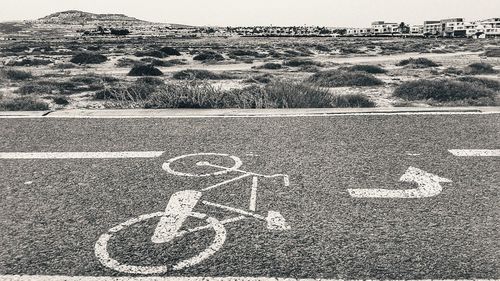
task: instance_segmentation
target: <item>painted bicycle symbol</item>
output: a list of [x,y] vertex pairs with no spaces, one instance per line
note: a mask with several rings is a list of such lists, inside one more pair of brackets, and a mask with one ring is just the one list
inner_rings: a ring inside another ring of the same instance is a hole
[[[222,248],[226,238],[226,232],[225,225],[247,219],[254,219],[265,222],[268,229],[282,231],[291,229],[283,216],[278,211],[268,211],[266,216],[257,213],[256,209],[258,185],[259,178],[282,178],[285,186],[289,186],[289,176],[284,174],[266,175],[241,170],[242,162],[238,157],[225,154],[207,153],[199,153],[177,157],[169,160],[163,164],[163,169],[172,175],[187,177],[207,177],[231,173],[236,173],[240,175],[233,178],[199,190],[186,190],[175,193],[170,198],[165,211],[142,215],[128,220],[110,229],[105,234],[101,235],[95,245],[95,255],[104,266],[120,272],[134,274],[161,274],[173,270],[180,270],[200,263],[213,255]],[[121,263],[109,255],[108,243],[115,234],[126,230],[133,225],[154,218],[160,218],[151,239],[152,243],[161,244],[173,241],[191,233],[209,229],[213,229],[215,234],[210,245],[195,256],[183,260],[172,266],[161,265],[157,266],[140,266]],[[252,176],[251,193],[248,208],[244,210],[211,202],[201,200],[203,193],[217,188]],[[201,157],[223,157],[233,162],[232,167],[226,167],[213,164],[207,161],[197,161],[196,166],[202,168],[210,168],[218,171],[201,174],[174,170],[174,164],[180,160],[203,158]],[[193,211],[199,202],[204,205],[225,210],[236,215],[235,216],[221,221],[206,214]],[[188,218],[204,221],[204,224],[194,228],[183,229],[184,224]]]

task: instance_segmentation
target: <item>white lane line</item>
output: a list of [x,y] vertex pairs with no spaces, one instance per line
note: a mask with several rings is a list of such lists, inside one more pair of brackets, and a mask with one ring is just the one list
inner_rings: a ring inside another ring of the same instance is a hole
[[485,115],[500,114],[499,112],[372,112],[368,113],[321,113],[313,114],[315,113],[295,114],[269,114],[263,115],[253,114],[231,115],[193,115],[175,116],[176,115],[169,116],[126,116],[128,115],[120,116],[49,116],[0,116],[0,119],[196,119],[219,118],[284,118],[307,117],[331,117],[354,116],[388,116],[401,115],[405,116],[410,115]]
[[500,157],[500,149],[487,150],[485,149],[452,149],[454,150],[449,150],[449,152],[456,156],[463,157]]
[[[149,277],[142,277],[138,276],[130,277],[120,277],[102,276],[98,277],[84,276],[60,276],[38,275],[0,275],[0,281],[365,281],[359,279],[307,279],[285,278],[261,277],[157,277],[153,276]],[[410,279],[413,281],[500,281],[500,279],[445,279],[447,280],[439,279]],[[396,280],[387,279],[383,281],[404,281],[404,279],[394,279]],[[379,281],[376,279],[371,279],[366,281]]]
[[0,159],[109,159],[132,158],[153,158],[160,157],[165,151],[124,151],[122,152],[16,152],[0,153]]
[[257,191],[258,183],[258,177],[254,176],[252,180],[251,194],[250,201],[249,210],[253,211],[254,213],[256,210]]

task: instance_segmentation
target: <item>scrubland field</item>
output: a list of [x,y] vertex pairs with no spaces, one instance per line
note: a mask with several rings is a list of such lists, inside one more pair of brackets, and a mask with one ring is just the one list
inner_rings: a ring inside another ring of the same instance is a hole
[[74,108],[277,108],[367,107],[484,106],[500,105],[500,47],[500,39],[483,39],[479,40],[459,39],[361,38],[219,38],[185,39],[131,38],[86,38],[73,39],[0,41],[0,110],[54,110]]

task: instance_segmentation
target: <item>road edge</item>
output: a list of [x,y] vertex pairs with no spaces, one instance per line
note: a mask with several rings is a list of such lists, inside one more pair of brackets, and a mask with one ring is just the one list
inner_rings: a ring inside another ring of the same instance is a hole
[[98,110],[74,109],[55,111],[49,111],[31,112],[27,111],[19,112],[0,112],[0,118],[199,118],[264,117],[298,117],[331,116],[360,115],[436,115],[459,114],[500,114],[500,107],[441,107],[437,108],[433,107],[426,108],[404,107],[398,107],[396,108],[318,108],[296,109],[108,109]]

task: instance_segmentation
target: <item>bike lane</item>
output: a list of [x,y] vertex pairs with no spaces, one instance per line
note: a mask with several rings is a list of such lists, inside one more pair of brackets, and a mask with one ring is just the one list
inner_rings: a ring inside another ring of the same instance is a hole
[[[243,169],[262,174],[288,174],[290,183],[287,187],[280,178],[260,179],[255,209],[264,218],[270,210],[279,212],[291,227],[285,231],[269,230],[265,222],[254,219],[239,220],[225,225],[226,237],[221,248],[206,260],[193,266],[166,272],[166,276],[261,276],[307,278],[382,279],[421,279],[498,278],[498,206],[498,158],[460,159],[447,151],[457,148],[499,148],[494,132],[499,128],[490,120],[467,117],[459,121],[451,119],[378,117],[369,121],[362,118],[329,119],[256,119],[249,125],[242,120],[192,121],[126,121],[119,130],[111,120],[101,129],[92,121],[79,121],[82,131],[73,128],[78,121],[60,121],[61,132],[54,132],[60,138],[50,142],[19,138],[20,132],[12,133],[9,128],[23,131],[22,124],[7,124],[4,151],[165,151],[158,157],[130,159],[43,159],[1,160],[2,203],[1,274],[59,275],[72,276],[130,276],[104,266],[93,252],[98,238],[111,228],[137,216],[164,211],[172,195],[183,190],[199,190],[238,177],[237,171],[208,178],[184,177],[167,173],[163,166],[170,158],[200,152],[221,152],[241,158]],[[191,233],[171,242],[157,244],[150,242],[160,218],[153,218],[136,224],[117,234],[109,244],[110,255],[124,263],[143,266],[166,265],[170,267],[203,251],[212,243],[216,234],[210,229]],[[442,190],[438,195],[427,198],[355,198],[348,190],[371,189],[413,189],[415,182],[400,182],[410,166],[449,180],[441,182]],[[251,206],[253,179],[248,177],[203,193],[203,200],[243,209]],[[198,203],[195,210],[223,221],[234,217],[233,213]],[[483,121],[482,135],[460,132],[460,126],[464,127]],[[231,160],[215,158],[209,160],[220,166],[231,167]],[[178,169],[198,169],[195,161],[178,164]],[[186,223],[186,229],[200,226],[200,220],[191,217]],[[394,125],[375,132],[371,126],[387,122]],[[109,138],[120,136],[111,144],[98,133],[109,130]],[[438,132],[446,125],[458,125],[452,131]],[[150,136],[150,142],[140,139],[140,135]]]

